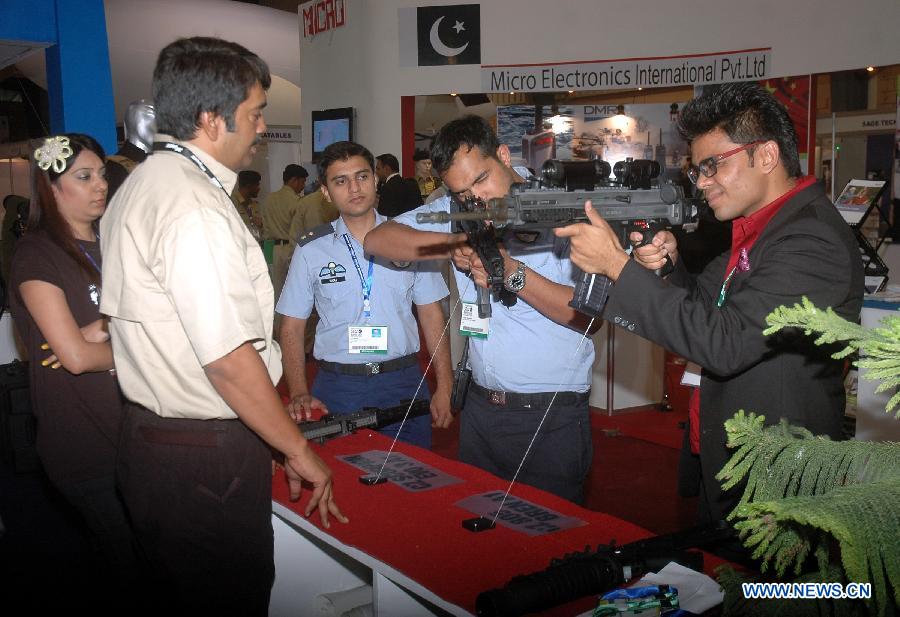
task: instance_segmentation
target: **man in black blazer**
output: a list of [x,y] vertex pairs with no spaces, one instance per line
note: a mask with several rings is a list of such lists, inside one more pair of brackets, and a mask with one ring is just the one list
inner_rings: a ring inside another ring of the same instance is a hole
[[[767,425],[784,419],[817,433],[840,439],[845,403],[842,362],[829,358],[833,349],[818,347],[800,331],[786,331],[764,338],[765,318],[776,306],[797,304],[804,295],[820,308],[831,307],[846,320],[859,320],[864,280],[859,248],[849,228],[812,176],[802,177],[794,128],[786,110],[770,93],[756,83],[727,84],[688,103],[679,119],[679,131],[691,144],[693,162],[688,176],[704,194],[718,221],[733,221],[731,249],[711,262],[698,276],[689,275],[679,259],[674,235],[660,231],[649,245],[635,250],[635,260],[628,259],[610,226],[588,207],[591,222],[557,230],[558,235],[571,237],[571,260],[586,271],[604,274],[615,281],[603,317],[703,366],[699,392],[692,402],[693,446],[699,446],[701,522],[724,519],[737,503],[737,490],[724,494],[715,476],[729,458],[723,423],[740,409],[765,415]],[[675,262],[676,270],[663,281],[650,271],[663,265],[666,255]]]
[[400,176],[399,171],[399,162],[393,154],[382,154],[376,158],[375,173],[379,180],[378,187],[378,197],[377,213],[387,217],[393,217],[418,207],[423,203],[417,182],[413,179],[407,179]]

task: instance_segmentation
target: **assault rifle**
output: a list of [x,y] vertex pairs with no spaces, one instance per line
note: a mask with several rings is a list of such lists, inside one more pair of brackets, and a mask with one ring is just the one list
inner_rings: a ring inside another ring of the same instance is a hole
[[[538,232],[588,220],[583,205],[590,200],[594,209],[617,233],[623,247],[629,246],[629,234],[635,230],[643,233],[639,246],[650,243],[657,232],[663,229],[696,225],[698,221],[698,200],[686,199],[680,186],[666,183],[651,189],[650,180],[660,167],[653,161],[630,161],[615,164],[619,183],[608,183],[602,175],[604,169],[608,175],[609,165],[603,161],[551,161],[546,162],[542,171],[543,182],[533,178],[529,183],[513,184],[507,196],[486,202],[472,197],[463,200],[453,196],[451,212],[419,213],[416,218],[419,223],[440,223],[455,222],[479,255],[487,273],[489,290],[479,289],[478,305],[480,318],[490,316],[490,292],[508,307],[516,302],[516,296],[504,288],[504,263],[496,244],[505,232]],[[584,273],[577,284],[571,306],[590,316],[598,316],[602,311],[611,283],[606,277]],[[667,256],[667,264],[656,272],[660,277],[669,274],[674,266]],[[582,188],[593,184],[593,189]]]
[[404,402],[397,406],[388,408],[367,408],[355,413],[343,415],[327,415],[322,420],[301,422],[298,426],[306,439],[312,441],[316,441],[321,444],[326,440],[350,434],[361,428],[368,428],[376,430],[401,421],[409,410],[408,418],[422,416],[430,413],[430,400],[415,400],[410,408],[409,402]]
[[566,554],[563,558],[554,558],[547,569],[535,573],[513,577],[504,587],[480,593],[476,599],[476,612],[479,617],[514,617],[546,610],[589,595],[595,596],[619,587],[633,579],[661,569],[672,561],[698,571],[703,571],[703,554],[690,549],[732,538],[735,534],[733,528],[722,522],[646,539],[623,545],[599,545],[594,552],[588,547],[583,551]]

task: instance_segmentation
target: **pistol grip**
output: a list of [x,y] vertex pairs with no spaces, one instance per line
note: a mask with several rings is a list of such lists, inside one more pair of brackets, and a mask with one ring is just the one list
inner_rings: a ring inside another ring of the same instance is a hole
[[[636,248],[651,244],[654,237],[661,228],[651,225],[651,226],[639,228],[634,230],[640,232],[642,236],[641,240],[636,244],[632,244]],[[668,253],[665,257],[665,263],[662,267],[652,270],[656,276],[663,277],[667,276],[674,271],[674,263]]]

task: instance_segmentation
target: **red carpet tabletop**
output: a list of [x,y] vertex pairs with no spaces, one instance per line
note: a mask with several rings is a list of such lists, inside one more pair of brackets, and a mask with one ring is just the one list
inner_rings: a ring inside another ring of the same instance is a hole
[[[428,490],[410,491],[392,482],[369,486],[359,483],[359,477],[367,473],[337,457],[390,449],[390,440],[378,433],[362,430],[355,434],[330,440],[323,445],[313,444],[316,450],[333,471],[335,497],[341,511],[351,519],[347,525],[333,520],[328,533],[341,542],[362,551],[387,564],[446,600],[475,614],[476,595],[487,590],[502,587],[515,575],[528,574],[545,569],[553,558],[613,541],[622,544],[653,535],[640,527],[599,512],[587,510],[546,492],[519,484],[514,486],[510,497],[526,500],[562,515],[584,521],[582,525],[539,535],[527,535],[499,524],[492,530],[476,533],[463,529],[461,521],[477,516],[455,504],[465,498],[494,491],[506,492],[507,482],[481,470],[399,442],[393,452],[439,470],[462,481]],[[305,489],[298,502],[290,503],[285,477],[281,469],[273,479],[273,500],[302,515],[311,492]],[[588,598],[545,614],[568,614],[588,610],[595,605],[595,600]],[[720,562],[706,557],[707,574]],[[314,511],[309,520],[321,528],[318,513]]]

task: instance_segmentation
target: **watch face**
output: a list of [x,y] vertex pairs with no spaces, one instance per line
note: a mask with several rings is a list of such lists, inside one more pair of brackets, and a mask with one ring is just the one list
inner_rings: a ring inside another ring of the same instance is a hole
[[510,291],[517,292],[522,290],[525,285],[525,274],[523,269],[519,268],[506,279],[505,287]]

